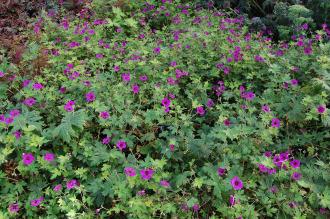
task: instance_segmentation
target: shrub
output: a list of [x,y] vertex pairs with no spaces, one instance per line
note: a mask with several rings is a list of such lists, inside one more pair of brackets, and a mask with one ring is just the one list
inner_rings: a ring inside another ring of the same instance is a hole
[[[30,33],[28,49],[19,68],[9,68],[8,64],[1,64],[0,69],[5,82],[1,89],[6,90],[6,95],[1,95],[2,107],[0,141],[1,147],[1,209],[3,218],[44,218],[152,218],[156,217],[191,218],[246,218],[285,217],[304,218],[326,217],[330,200],[329,181],[329,153],[328,149],[330,118],[327,108],[329,91],[330,44],[325,42],[327,27],[308,38],[306,34],[286,43],[274,44],[271,39],[260,34],[249,33],[243,16],[205,9],[195,10],[188,4],[182,5],[174,1],[154,1],[148,4],[135,4],[136,11],[129,13],[115,6],[108,12],[94,10],[103,5],[101,0],[82,10],[76,19],[60,18],[58,23],[55,18],[44,16],[39,19]],[[38,49],[47,57],[47,65],[42,67],[42,74],[34,74],[34,68],[29,68],[29,63],[37,57]]]

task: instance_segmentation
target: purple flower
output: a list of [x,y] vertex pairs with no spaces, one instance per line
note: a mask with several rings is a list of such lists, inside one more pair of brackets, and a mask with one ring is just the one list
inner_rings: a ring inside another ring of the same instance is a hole
[[175,145],[174,144],[170,144],[169,147],[171,152],[173,152],[175,149]]
[[130,73],[124,73],[120,76],[122,76],[122,80],[126,82],[129,82],[130,80]]
[[268,172],[268,168],[264,165],[262,164],[258,164],[259,170],[261,173],[267,173]]
[[329,211],[325,208],[320,208],[319,210],[320,214],[324,215],[325,214]]
[[152,168],[149,168],[141,170],[140,169],[140,173],[143,180],[148,180],[152,178],[154,171]]
[[217,172],[219,176],[223,176],[225,174],[226,170],[225,168],[219,168],[218,167]]
[[235,196],[234,195],[230,195],[229,202],[231,206],[234,206],[236,204],[235,200]]
[[275,128],[279,128],[280,126],[280,120],[278,118],[274,118],[273,117],[271,126]]
[[127,147],[126,142],[123,140],[119,140],[117,143],[117,148],[122,151],[124,149]]
[[87,102],[93,102],[94,101],[96,97],[94,93],[95,92],[88,92],[85,96]]
[[254,99],[255,98],[255,94],[251,91],[246,91],[248,92],[242,92],[242,97],[245,98],[245,99],[250,101]]
[[16,203],[12,203],[14,204],[10,204],[8,208],[9,212],[12,213],[17,213],[19,210],[20,209],[18,204]]
[[111,140],[112,139],[108,136],[107,135],[104,139],[103,137],[102,143],[105,144],[109,144]]
[[109,112],[105,111],[103,111],[99,113],[99,117],[101,117],[103,119],[108,119],[110,117]]
[[165,180],[161,180],[160,183],[161,186],[166,187],[164,188],[170,187],[170,183],[169,182]]
[[55,159],[55,155],[52,153],[46,153],[44,156],[44,160],[50,162],[54,160]]
[[145,191],[146,190],[141,190],[137,192],[137,195],[142,196],[144,196],[146,194]]
[[74,110],[74,106],[75,102],[71,100],[70,100],[64,105],[64,109],[68,112],[70,112]]
[[296,208],[297,207],[297,203],[293,201],[294,202],[289,202],[289,204],[288,204],[290,208]]
[[9,114],[10,114],[10,116],[14,118],[20,115],[20,111],[17,109],[13,109],[15,110],[11,110]]
[[78,186],[79,186],[79,182],[75,179],[71,179],[73,180],[68,181],[66,184],[67,189],[70,190],[75,187]]
[[270,168],[272,169],[268,169],[267,171],[269,175],[275,174],[276,173],[276,169],[274,168]]
[[126,175],[127,176],[132,177],[136,176],[136,172],[134,168],[132,167],[126,167],[124,170],[124,171]]
[[298,80],[296,79],[292,79],[290,82],[292,86],[297,86],[298,84]]
[[118,66],[114,66],[113,68],[115,72],[118,72],[120,69],[120,67]]
[[35,83],[35,85],[34,83],[32,87],[34,88],[32,89],[39,90],[43,88],[43,85],[40,83]]
[[32,98],[28,98],[23,101],[23,105],[24,104],[30,107],[34,105],[36,102],[36,100],[35,99],[31,97]]
[[277,193],[278,192],[278,188],[275,186],[273,186],[269,188],[269,191],[272,193]]
[[193,205],[192,208],[194,212],[198,212],[200,208],[199,203],[198,205],[197,203]]
[[210,108],[214,106],[214,103],[212,99],[208,99],[206,105],[209,109]]
[[273,156],[272,155],[272,152],[270,151],[266,151],[265,153],[264,151],[264,156],[269,157]]
[[0,78],[4,77],[5,75],[5,73],[1,71],[0,72]]
[[22,135],[22,133],[21,132],[17,130],[18,131],[16,131],[13,133],[16,139],[20,139]]
[[30,84],[31,80],[24,80],[22,84],[23,87],[26,87]]
[[229,119],[225,119],[223,123],[224,123],[224,125],[228,127],[229,125],[230,127],[231,123]]
[[30,153],[23,153],[22,155],[23,163],[26,165],[31,165],[34,161],[35,160],[34,156]]
[[297,181],[301,179],[302,175],[301,173],[295,172],[294,172],[291,177],[293,180]]
[[170,64],[171,67],[173,67],[177,66],[177,62],[176,61],[172,61]]
[[234,190],[239,190],[243,188],[243,183],[238,176],[234,176],[231,180],[231,184]]
[[148,80],[148,77],[146,75],[142,75],[138,78],[143,82],[144,82]]
[[205,114],[205,110],[204,110],[203,106],[198,106],[196,109],[196,113],[200,115],[201,116],[203,116]]
[[103,58],[103,54],[96,54],[96,58],[98,59],[102,59]]
[[41,197],[37,199],[35,199],[30,201],[30,205],[34,207],[36,207],[40,205],[41,203],[41,201],[45,200],[43,199],[45,198]]
[[137,84],[133,84],[135,85],[132,85],[132,92],[135,94],[139,93],[140,88]]
[[62,189],[62,185],[60,184],[56,185],[53,189],[56,193],[57,192],[61,190]]
[[320,114],[322,114],[326,111],[326,107],[322,105],[319,105],[317,108],[317,112]]
[[262,111],[266,113],[270,112],[270,107],[267,105],[263,105],[262,107]]
[[155,49],[154,47],[154,53],[156,54],[160,54],[160,50],[161,51],[160,47],[156,47]]
[[285,153],[281,153],[280,156],[281,161],[283,162],[289,159],[289,152],[283,152]]
[[299,168],[300,166],[300,161],[296,159],[290,162],[290,166],[295,169]]
[[169,107],[171,103],[171,99],[170,101],[169,99],[165,97],[162,101],[162,105],[165,107]]

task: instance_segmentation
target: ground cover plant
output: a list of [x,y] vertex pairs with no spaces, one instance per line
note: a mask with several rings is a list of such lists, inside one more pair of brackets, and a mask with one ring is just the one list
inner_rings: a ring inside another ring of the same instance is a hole
[[235,10],[222,11],[212,7],[204,8],[174,0],[150,1],[111,1],[95,0],[86,3],[75,18],[66,17],[64,7],[50,13],[44,12],[27,32],[28,41],[19,66],[2,56],[0,67],[0,166],[0,218],[329,218],[330,195],[329,180],[329,125],[330,58],[329,29],[326,23],[318,32],[311,32],[304,23],[298,35],[287,41],[275,43],[266,34],[250,32],[247,19]]

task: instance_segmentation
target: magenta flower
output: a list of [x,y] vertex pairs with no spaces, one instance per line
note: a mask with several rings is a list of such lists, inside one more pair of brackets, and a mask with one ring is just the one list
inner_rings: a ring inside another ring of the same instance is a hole
[[271,168],[267,170],[268,174],[271,175],[276,173],[276,169],[275,168]]
[[103,58],[103,54],[96,54],[96,58],[98,59],[102,59]]
[[109,144],[111,140],[112,139],[108,136],[104,137],[102,140],[102,144]]
[[61,190],[62,189],[62,185],[60,184],[56,185],[53,189],[56,193],[57,192]]
[[68,112],[70,112],[74,110],[74,108],[75,102],[71,100],[70,100],[64,105],[64,109]]
[[26,87],[30,84],[31,80],[24,80],[22,84],[23,87]]
[[320,114],[322,114],[326,111],[326,107],[322,105],[319,105],[317,108],[317,112]]
[[12,203],[14,204],[10,204],[8,208],[9,212],[12,213],[17,213],[19,210],[20,209],[18,204],[16,203]]
[[117,148],[122,151],[124,149],[127,147],[126,142],[123,140],[119,140],[117,143]]
[[126,175],[127,176],[132,177],[136,176],[136,172],[134,168],[132,167],[126,167],[124,170],[124,171]]
[[103,119],[108,119],[110,117],[109,112],[105,111],[101,111],[103,112],[100,112],[99,117],[101,117]]
[[130,80],[130,73],[124,73],[120,76],[122,76],[122,80],[126,82],[129,82]]
[[16,109],[12,110],[11,110],[9,114],[10,114],[10,116],[14,118],[20,115],[20,110]]
[[231,184],[234,190],[239,190],[243,188],[243,183],[238,176],[234,176],[231,180]]
[[50,162],[51,162],[55,159],[55,155],[52,153],[46,153],[44,156],[44,160]]
[[137,84],[133,84],[135,85],[132,85],[132,92],[135,94],[139,93],[140,88]]
[[171,103],[171,99],[170,101],[169,99],[165,97],[162,101],[162,105],[165,107],[169,107]]
[[34,161],[35,160],[34,156],[30,153],[23,153],[22,155],[23,163],[26,165],[31,165]]
[[22,134],[20,131],[16,131],[13,133],[15,137],[17,140],[21,138]]
[[225,174],[226,170],[225,168],[219,168],[218,167],[217,172],[219,176],[223,176]]
[[142,75],[138,78],[143,82],[144,82],[148,80],[148,77],[146,75]]
[[85,96],[87,102],[93,102],[94,101],[96,97],[94,93],[95,92],[88,92]]
[[155,49],[154,47],[154,53],[156,54],[160,54],[160,50],[161,51],[160,47],[156,47]]
[[37,199],[35,199],[30,201],[30,205],[34,207],[35,207],[39,206],[44,199],[45,198],[41,197]]
[[280,120],[278,118],[274,118],[273,117],[271,126],[275,128],[279,128],[280,126]]
[[144,196],[146,194],[145,191],[146,190],[141,190],[137,192],[137,195],[140,196]]
[[175,145],[174,144],[170,144],[169,147],[171,152],[173,152],[175,149]]
[[269,188],[269,191],[272,193],[277,193],[278,192],[278,188],[275,186],[273,186]]
[[262,107],[262,111],[266,113],[270,112],[270,107],[267,105],[263,105]]
[[236,204],[235,200],[235,196],[234,195],[230,195],[229,202],[231,206],[234,206]]
[[301,179],[302,175],[301,173],[295,172],[294,172],[291,177],[293,180],[297,181]]
[[230,127],[231,123],[229,119],[225,119],[224,121],[224,125],[228,127],[229,125]]
[[192,207],[192,208],[194,212],[198,212],[200,208],[199,204],[194,204]]
[[34,105],[36,102],[36,100],[35,99],[31,97],[32,98],[28,98],[23,101],[23,105],[24,104],[30,107]]
[[40,83],[35,83],[34,85],[33,83],[33,87],[32,85],[33,89],[37,90],[41,90],[43,87],[44,86]]
[[290,166],[295,169],[299,168],[300,166],[300,161],[296,159],[297,160],[294,160],[290,162]]
[[4,77],[5,75],[5,73],[1,71],[0,72],[0,78]]
[[120,67],[118,66],[114,66],[113,68],[115,72],[118,72],[120,69]]
[[214,105],[214,103],[212,99],[208,99],[206,105],[208,108],[212,108]]
[[262,164],[258,164],[259,170],[261,173],[267,173],[268,172],[268,168],[264,165]]
[[170,187],[170,183],[169,182],[165,180],[161,180],[160,183],[161,186],[166,188],[169,187]]
[[292,86],[297,86],[298,84],[298,80],[296,79],[292,79],[290,82]]
[[272,155],[272,152],[270,151],[266,151],[265,153],[264,151],[264,156],[269,157],[273,156]]
[[152,168],[148,168],[146,169],[140,170],[140,173],[143,180],[147,180],[151,179],[154,173],[154,170]]
[[198,106],[196,109],[196,113],[200,115],[201,116],[203,116],[205,114],[205,110],[204,110],[203,106]]
[[70,190],[75,187],[78,186],[79,186],[79,182],[77,180],[73,179],[69,181],[66,183],[66,186],[69,191]]

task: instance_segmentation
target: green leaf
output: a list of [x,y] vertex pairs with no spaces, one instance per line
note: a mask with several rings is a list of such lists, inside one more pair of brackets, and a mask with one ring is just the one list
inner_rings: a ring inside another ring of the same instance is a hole
[[80,110],[76,112],[69,113],[63,118],[61,124],[54,129],[52,133],[53,137],[59,137],[66,142],[70,142],[72,136],[73,137],[77,137],[77,133],[74,128],[75,127],[79,129],[83,129],[83,127],[88,118],[87,115],[84,110]]

